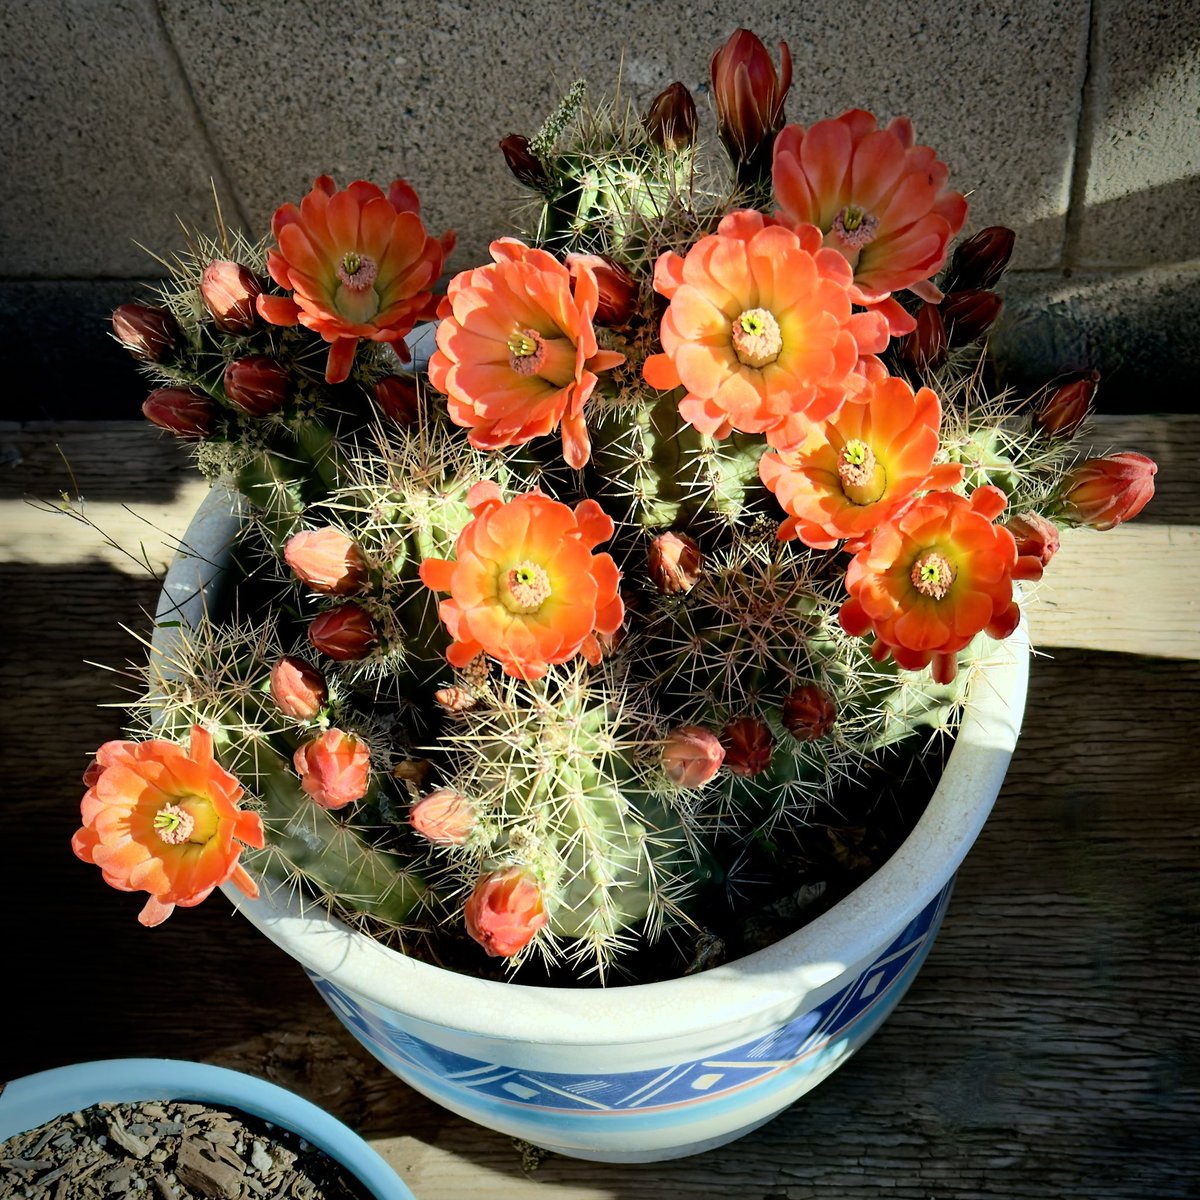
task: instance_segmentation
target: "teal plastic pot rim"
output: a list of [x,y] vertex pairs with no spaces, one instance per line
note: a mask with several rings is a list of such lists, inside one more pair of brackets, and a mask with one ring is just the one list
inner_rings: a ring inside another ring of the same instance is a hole
[[385,1160],[346,1125],[311,1102],[275,1084],[226,1068],[183,1060],[130,1058],[95,1061],[51,1069],[11,1081],[0,1091],[0,1141],[24,1133],[58,1117],[98,1104],[173,1100],[231,1106],[297,1134],[346,1168],[379,1200],[414,1200],[411,1192]]
[[[282,887],[250,901],[229,883],[221,889],[246,918],[306,968],[362,998],[436,1027],[447,1026],[469,1036],[521,1043],[594,1046],[657,1042],[746,1021],[758,1025],[796,1011],[801,998],[821,995],[849,973],[871,961],[937,895],[956,872],[984,824],[1002,784],[1017,739],[1025,705],[1029,667],[1029,640],[1023,624],[973,679],[953,749],[926,812],[896,854],[854,892],[801,930],[754,954],[694,975],[648,984],[591,989],[544,988],[470,977],[410,958],[355,931],[313,903]],[[218,599],[222,573],[242,519],[237,498],[217,487],[201,504],[165,580],[152,644],[166,662],[182,628],[193,627]]]

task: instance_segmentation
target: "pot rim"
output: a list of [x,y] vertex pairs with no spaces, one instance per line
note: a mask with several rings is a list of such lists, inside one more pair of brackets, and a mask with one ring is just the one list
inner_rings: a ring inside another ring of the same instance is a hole
[[[481,979],[439,968],[384,946],[282,887],[251,901],[228,883],[221,889],[251,922],[310,971],[379,1006],[398,1009],[427,1024],[495,1040],[595,1046],[641,1043],[684,1037],[713,1026],[716,1011],[721,1025],[796,1011],[797,996],[830,986],[854,966],[865,967],[923,910],[952,877],[983,826],[1002,783],[1019,733],[1028,684],[1029,642],[1024,623],[970,681],[965,714],[941,778],[923,816],[895,853],[855,891],[798,931],[750,955],[694,975],[652,983],[589,988],[551,988]],[[156,618],[153,646],[168,652],[176,631],[158,621],[191,624],[200,618],[241,520],[237,499],[215,488],[200,506],[166,578]]]
[[239,1071],[193,1061],[151,1058],[129,1058],[92,1061],[50,1069],[11,1081],[0,1090],[0,1141],[16,1136],[63,1115],[97,1104],[172,1100],[232,1106],[298,1134],[347,1169],[380,1200],[414,1200],[411,1192],[391,1166],[353,1130],[319,1106],[280,1086]]

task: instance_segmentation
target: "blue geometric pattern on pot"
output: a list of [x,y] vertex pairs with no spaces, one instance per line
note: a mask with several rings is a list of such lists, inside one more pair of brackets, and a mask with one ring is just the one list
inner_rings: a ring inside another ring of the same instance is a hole
[[458,1089],[510,1105],[550,1111],[646,1112],[683,1106],[735,1091],[817,1057],[836,1040],[855,1041],[852,1028],[884,1014],[900,996],[889,996],[898,982],[909,982],[908,966],[916,966],[938,926],[952,886],[953,879],[854,981],[779,1029],[713,1057],[644,1070],[583,1076],[569,1073],[534,1072],[473,1058],[434,1045],[393,1024],[375,1005],[359,1001],[320,976],[308,972],[315,986],[342,1021],[364,1045],[402,1075],[413,1071]]

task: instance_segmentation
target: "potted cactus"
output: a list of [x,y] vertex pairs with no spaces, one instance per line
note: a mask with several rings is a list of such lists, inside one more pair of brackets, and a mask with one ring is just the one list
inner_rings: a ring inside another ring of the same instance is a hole
[[[713,94],[729,171],[704,178],[692,97],[674,83],[641,115],[591,103],[577,84],[533,139],[509,135],[500,148],[538,202],[525,239],[498,238],[489,263],[457,274],[440,300],[431,290],[454,240],[428,234],[411,187],[318,179],[302,203],[277,210],[269,243],[197,235],[152,305],[123,305],[113,329],[159,384],[143,408],[150,420],[195,444],[197,464],[215,483],[166,582],[136,734],[96,753],[74,850],[119,888],[150,893],[140,919],[152,925],[222,886],[254,922],[303,962],[333,1009],[370,1049],[417,1088],[481,1122],[580,1157],[646,1159],[697,1152],[763,1122],[839,1064],[894,1006],[930,946],[960,862],[993,802],[1019,725],[1027,664],[1016,585],[1042,575],[1064,524],[1106,528],[1137,513],[1153,492],[1154,463],[1133,453],[1079,463],[1072,447],[1096,381],[1082,376],[1022,398],[989,390],[979,344],[996,315],[1012,232],[993,227],[950,247],[966,222],[966,201],[904,117],[883,126],[859,109],[806,129],[783,122],[791,69],[741,29],[713,57]],[[957,732],[940,781],[939,733]]]

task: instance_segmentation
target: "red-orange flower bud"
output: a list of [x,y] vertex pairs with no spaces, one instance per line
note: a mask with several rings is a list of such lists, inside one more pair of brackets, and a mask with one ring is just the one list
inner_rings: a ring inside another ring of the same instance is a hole
[[1012,254],[1016,235],[1012,229],[1000,226],[992,226],[984,229],[959,245],[953,255],[949,277],[955,290],[969,288],[986,289],[992,287],[1002,275]]
[[142,407],[143,415],[153,423],[182,439],[197,440],[209,435],[213,430],[216,407],[211,397],[198,389],[172,387],[158,389],[150,393]]
[[624,326],[636,312],[640,291],[638,282],[628,270],[607,256],[571,254],[567,256],[566,262],[574,291],[581,266],[589,267],[597,285],[599,297],[593,320],[595,324],[610,327]]
[[490,956],[512,956],[527,945],[547,921],[541,889],[535,877],[523,867],[514,867],[482,876],[463,909],[467,933],[482,946]]
[[948,345],[947,333],[940,306],[927,302],[923,302],[916,316],[916,328],[898,341],[898,354],[902,361],[917,371],[934,369],[945,361]]
[[358,545],[342,531],[331,526],[315,530],[306,530],[292,536],[285,545],[284,557],[298,579],[314,591],[332,595],[349,595],[361,589],[367,578],[368,565]]
[[658,95],[652,102],[643,120],[644,127],[651,142],[661,149],[674,153],[691,146],[695,142],[697,129],[697,112],[694,100],[689,90],[682,82],[676,81]]
[[437,689],[434,695],[435,701],[447,712],[455,714],[471,711],[478,706],[478,700],[464,689],[454,686]]
[[784,700],[782,711],[782,724],[798,741],[812,741],[825,737],[830,733],[837,719],[837,707],[833,698],[821,688],[814,685],[806,685],[793,690]]
[[258,328],[259,320],[256,309],[256,300],[262,289],[262,282],[256,274],[243,265],[226,260],[214,260],[207,265],[203,273],[200,287],[201,297],[215,324],[223,332],[235,335],[246,335]]
[[546,170],[541,161],[531,152],[529,139],[520,134],[511,134],[500,140],[499,144],[511,172],[519,182],[526,186],[537,189],[543,188],[547,182]]
[[379,643],[379,629],[369,613],[356,603],[348,602],[321,614],[311,622],[308,632],[309,640],[317,650],[338,661],[356,661],[366,657]]
[[478,821],[474,808],[464,796],[452,789],[440,788],[431,792],[415,804],[410,813],[410,822],[416,831],[429,840],[438,844],[459,845],[464,844]]
[[698,544],[688,535],[670,531],[655,538],[651,543],[647,553],[648,571],[656,587],[663,594],[687,593],[696,585],[702,573],[702,555]]
[[1132,452],[1124,452],[1109,457],[1090,459],[1076,466],[1065,478],[1059,493],[1064,516],[1073,523],[1101,530],[1107,530],[1136,516],[1153,496],[1157,464],[1148,457]]
[[943,324],[946,328],[949,346],[969,345],[983,336],[997,320],[1003,306],[1002,298],[996,292],[974,288],[955,291],[946,295],[940,306]]
[[276,705],[283,714],[294,719],[307,721],[315,718],[324,706],[328,697],[328,691],[325,677],[316,667],[294,656],[285,656],[276,661],[270,672],[270,693]]
[[259,355],[239,359],[229,364],[224,373],[223,386],[227,398],[239,409],[251,416],[264,417],[283,408],[291,397],[292,381],[287,368],[274,357]]
[[368,748],[363,741],[334,727],[296,749],[293,761],[300,778],[301,786],[307,795],[324,809],[339,809],[365,796],[369,785],[370,761]]
[[112,328],[114,336],[134,357],[146,362],[163,363],[174,357],[182,342],[182,332],[173,314],[167,309],[135,303],[120,305],[112,314]]
[[1018,560],[1013,572],[1013,578],[1031,580],[1040,579],[1044,570],[1060,547],[1060,539],[1058,530],[1054,523],[1037,513],[1027,511],[1011,518],[1004,526],[1013,536],[1017,546]]
[[418,420],[420,408],[416,383],[411,376],[394,374],[386,376],[375,383],[373,389],[375,402],[386,418],[400,426],[414,425]]
[[661,759],[664,772],[674,785],[685,788],[699,788],[713,778],[724,762],[726,753],[716,735],[701,726],[687,725],[674,729],[664,740]]
[[775,136],[784,124],[784,102],[792,80],[792,62],[787,42],[780,42],[781,64],[778,74],[765,46],[758,37],[745,28],[739,28],[713,56],[710,66],[714,98],[717,110],[719,135],[737,169],[739,182],[753,182],[769,171]]
[[774,738],[768,726],[758,718],[748,716],[734,719],[725,726],[720,735],[720,742],[725,751],[724,766],[735,774],[745,777],[757,775],[769,767],[774,745]]
[[1075,435],[1089,414],[1091,403],[1100,381],[1100,372],[1087,369],[1072,376],[1047,397],[1033,417],[1034,428],[1048,437],[1069,439]]

